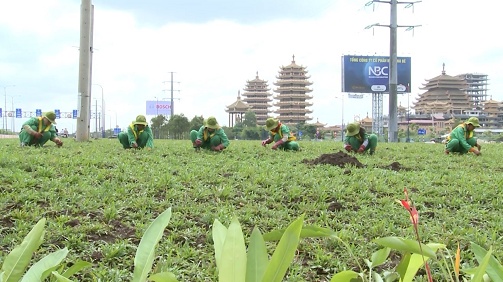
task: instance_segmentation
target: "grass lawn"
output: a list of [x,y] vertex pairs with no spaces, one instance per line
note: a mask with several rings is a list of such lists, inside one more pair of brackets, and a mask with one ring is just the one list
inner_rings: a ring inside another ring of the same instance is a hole
[[[188,141],[155,140],[155,150],[124,150],[116,139],[93,140],[87,143],[78,143],[66,138],[64,148],[57,148],[51,141],[43,148],[19,148],[17,139],[0,139],[0,260],[18,244],[40,218],[48,218],[44,242],[36,257],[66,246],[70,251],[66,261],[87,260],[94,266],[79,277],[80,281],[127,281],[131,279],[136,247],[150,221],[171,206],[173,215],[156,252],[155,271],[168,270],[174,273],[179,281],[217,281],[211,229],[213,221],[217,219],[227,226],[236,214],[247,237],[257,225],[263,233],[285,227],[300,215],[305,213],[305,224],[333,229],[350,246],[360,264],[379,248],[372,239],[388,236],[414,237],[408,213],[395,201],[404,198],[403,190],[406,186],[420,214],[420,230],[423,241],[443,243],[454,253],[459,241],[462,251],[462,263],[476,266],[468,244],[473,241],[487,249],[492,246],[495,257],[503,258],[503,207],[500,195],[503,184],[503,144],[484,144],[480,155],[444,155],[443,145],[418,143],[380,143],[374,156],[356,155],[365,168],[341,167],[329,165],[307,165],[303,160],[311,160],[327,153],[336,153],[343,147],[341,142],[300,142],[302,152],[275,151],[260,146],[260,141],[231,141],[231,146],[222,153],[204,151],[196,153]],[[329,281],[334,274],[345,269],[360,270],[346,248],[336,241],[325,239],[302,239],[294,261],[284,281]],[[433,272],[438,274],[438,267],[432,262]]]

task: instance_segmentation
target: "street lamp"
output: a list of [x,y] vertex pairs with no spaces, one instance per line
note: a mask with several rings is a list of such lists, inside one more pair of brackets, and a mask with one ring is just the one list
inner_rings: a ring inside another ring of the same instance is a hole
[[[105,121],[105,108],[103,91],[103,87],[99,84],[92,84],[98,86],[101,88],[101,116],[100,116],[103,120],[104,121],[100,123],[102,127],[102,138],[106,137],[105,136],[105,130],[104,132],[105,125],[104,127]],[[96,118],[98,114],[96,111]]]
[[15,85],[5,85],[7,86],[3,86],[4,90],[4,94],[5,98],[4,105],[3,122],[3,129],[5,133],[7,126],[6,112],[7,106],[7,97],[6,88],[9,87],[15,87]]
[[[341,98],[341,141],[345,142],[344,141],[344,98],[344,93],[341,93],[340,100]],[[336,98],[340,98],[338,97],[336,96]]]
[[410,142],[410,128],[409,130],[410,122],[410,102],[409,104],[410,93],[408,93],[408,97],[407,102],[408,106],[407,115],[407,137],[406,142]]

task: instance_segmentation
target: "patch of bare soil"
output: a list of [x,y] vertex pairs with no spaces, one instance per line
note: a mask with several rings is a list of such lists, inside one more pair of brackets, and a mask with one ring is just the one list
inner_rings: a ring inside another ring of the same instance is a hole
[[387,169],[395,171],[402,171],[400,170],[408,171],[412,169],[403,166],[398,162],[394,162],[389,165],[385,166],[381,166],[377,168]]
[[326,164],[337,166],[343,168],[349,166],[353,166],[357,168],[362,168],[366,166],[359,162],[357,158],[347,154],[341,151],[335,153],[327,154],[323,154],[319,157],[315,159],[311,160],[305,159],[301,162],[309,165]]

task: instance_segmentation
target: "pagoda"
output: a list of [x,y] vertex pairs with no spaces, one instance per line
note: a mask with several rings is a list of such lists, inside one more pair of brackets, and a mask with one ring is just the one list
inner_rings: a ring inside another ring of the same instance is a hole
[[445,64],[443,64],[442,74],[427,81],[421,89],[427,91],[422,94],[421,93],[418,99],[414,104],[413,108],[418,115],[440,113],[447,114],[462,115],[472,110],[471,104],[472,104],[466,92],[467,85],[466,81],[458,77],[446,75],[445,68]]
[[312,103],[306,101],[314,98],[308,94],[313,90],[307,87],[313,83],[307,80],[311,77],[307,75],[308,72],[304,66],[300,66],[295,63],[295,57],[293,54],[291,64],[280,67],[280,71],[278,71],[277,80],[274,85],[279,86],[273,91],[278,94],[274,98],[280,101],[273,104],[279,109],[274,112],[280,115],[278,117],[283,123],[294,125],[305,122],[312,119],[312,117],[306,115],[313,112],[306,107],[312,106]]
[[246,104],[241,100],[240,91],[238,91],[238,93],[237,100],[233,103],[231,105],[227,106],[226,112],[230,113],[229,114],[229,125],[230,127],[234,127],[235,122],[242,122],[244,113],[246,113],[250,108],[250,106]]
[[496,101],[491,98],[491,99],[484,102],[483,105],[483,111],[486,117],[481,119],[481,122],[485,124],[485,126],[496,128],[501,126],[503,122],[502,115],[503,114],[501,110],[503,106],[500,102]]
[[258,71],[254,80],[247,80],[243,95],[243,100],[246,104],[250,106],[250,111],[254,112],[256,117],[257,125],[261,126],[265,125],[265,123],[270,113],[269,109],[271,106],[272,99],[269,97],[273,95],[269,91],[270,89],[266,81],[259,78]]

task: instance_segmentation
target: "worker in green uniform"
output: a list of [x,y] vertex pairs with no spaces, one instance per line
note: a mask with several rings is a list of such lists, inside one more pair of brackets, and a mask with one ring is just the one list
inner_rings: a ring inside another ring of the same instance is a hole
[[19,134],[20,144],[22,146],[42,146],[49,140],[55,143],[58,147],[62,147],[63,143],[57,136],[56,131],[54,126],[56,123],[56,114],[53,112],[46,112],[40,117],[35,117],[31,118],[22,125],[22,128]]
[[283,124],[277,119],[271,118],[267,118],[265,127],[269,132],[269,138],[260,142],[264,147],[268,144],[274,142],[274,145],[270,148],[274,150],[279,149],[288,150],[292,150],[299,151],[299,143],[295,142],[296,138],[291,132],[288,126]]
[[477,117],[470,117],[468,120],[460,124],[455,128],[451,132],[447,139],[445,150],[445,154],[449,154],[451,152],[458,152],[462,154],[465,154],[469,152],[473,152],[476,156],[480,155],[481,146],[478,144],[477,140],[474,136],[474,129],[480,126],[479,121]]
[[229,146],[229,141],[227,136],[223,129],[219,125],[215,117],[208,117],[198,131],[194,130],[190,131],[190,138],[194,149],[198,150],[201,148],[205,149],[209,149],[215,151],[222,151]]
[[378,140],[377,135],[373,134],[367,134],[364,128],[361,128],[359,123],[351,123],[347,125],[345,134],[346,134],[344,145],[344,149],[349,152],[363,153],[368,151],[371,155],[374,154],[376,149]]
[[118,134],[118,138],[124,149],[136,148],[135,149],[147,148],[147,150],[151,150],[153,147],[153,135],[151,129],[148,125],[145,115],[138,115],[135,120],[128,127],[126,132],[121,132]]

